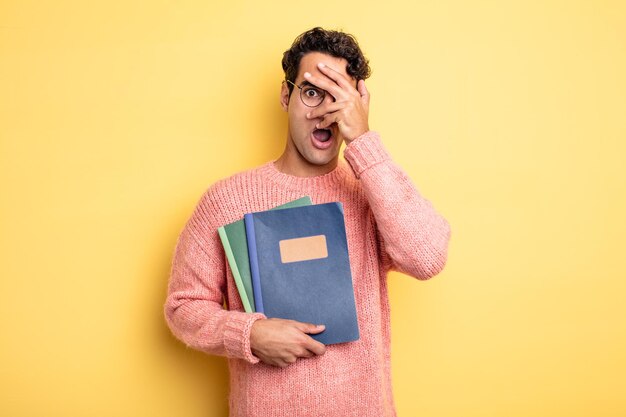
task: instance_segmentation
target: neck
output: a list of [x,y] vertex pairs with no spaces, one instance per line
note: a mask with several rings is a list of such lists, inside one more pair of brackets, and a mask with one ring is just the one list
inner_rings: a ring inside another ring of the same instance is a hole
[[286,147],[282,155],[276,160],[274,164],[277,170],[285,174],[300,177],[313,177],[323,175],[332,172],[338,165],[338,155],[326,164],[320,165],[314,164],[306,160],[297,150],[290,141],[287,141]]

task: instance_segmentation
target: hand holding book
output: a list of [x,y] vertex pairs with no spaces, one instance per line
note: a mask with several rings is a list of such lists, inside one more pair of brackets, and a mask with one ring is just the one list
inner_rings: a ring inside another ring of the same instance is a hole
[[250,335],[250,344],[252,353],[265,363],[273,366],[285,367],[293,363],[299,358],[305,358],[324,354],[326,350],[325,345],[313,339],[307,334],[316,334],[324,331],[324,326],[277,318],[269,318],[255,321],[252,327]]

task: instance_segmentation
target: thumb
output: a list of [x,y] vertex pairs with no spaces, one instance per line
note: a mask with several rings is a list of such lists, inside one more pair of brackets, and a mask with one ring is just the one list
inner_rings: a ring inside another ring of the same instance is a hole
[[321,332],[325,330],[325,326],[323,325],[317,325],[309,323],[301,323],[300,329],[305,333],[314,334],[320,333]]

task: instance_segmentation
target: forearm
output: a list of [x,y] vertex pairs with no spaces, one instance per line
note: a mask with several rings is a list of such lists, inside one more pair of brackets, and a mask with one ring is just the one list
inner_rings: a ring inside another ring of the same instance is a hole
[[384,243],[384,249],[392,263],[392,268],[420,279],[427,279],[439,273],[446,264],[448,245],[451,233],[448,221],[436,211],[431,203],[421,195],[403,170],[393,162],[383,146],[377,133],[368,132],[346,146],[344,155],[359,179],[368,200],[380,234]]
[[173,334],[188,346],[211,354],[243,359],[254,364],[260,360],[252,355],[250,347],[250,330],[253,322],[266,316],[258,313],[251,314],[238,311],[227,311],[222,308],[223,294],[225,283],[224,266],[212,259],[200,245],[189,230],[185,229],[180,236],[174,253],[168,289],[168,295],[164,308],[166,321]]

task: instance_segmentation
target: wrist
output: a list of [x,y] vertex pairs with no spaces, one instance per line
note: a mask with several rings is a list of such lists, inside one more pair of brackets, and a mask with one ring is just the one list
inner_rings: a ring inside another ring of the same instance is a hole
[[361,130],[358,134],[350,138],[344,138],[344,143],[345,141],[346,146],[365,135],[366,133],[370,132],[369,127],[366,127],[365,130]]

